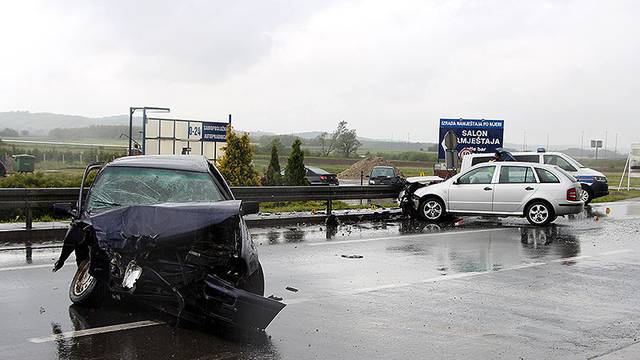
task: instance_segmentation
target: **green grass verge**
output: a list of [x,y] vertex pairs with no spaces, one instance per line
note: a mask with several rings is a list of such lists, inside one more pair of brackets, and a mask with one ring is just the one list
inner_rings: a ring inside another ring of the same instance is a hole
[[[608,173],[604,173],[608,180],[609,187],[613,186],[617,187],[620,183],[621,176],[621,172],[606,172]],[[631,187],[640,187],[640,178],[631,178],[631,179],[630,183]],[[625,187],[627,186],[627,177],[625,174],[625,177],[622,183],[622,186]]]
[[602,197],[594,199],[591,203],[616,202],[614,201],[628,200],[626,199],[636,198],[640,197],[640,190],[619,190],[621,191],[614,190],[610,190],[609,195]]

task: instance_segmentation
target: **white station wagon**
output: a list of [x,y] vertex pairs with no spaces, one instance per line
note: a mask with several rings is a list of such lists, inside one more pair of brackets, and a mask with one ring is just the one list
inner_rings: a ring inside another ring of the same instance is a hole
[[418,189],[412,195],[413,208],[420,217],[428,221],[441,221],[447,214],[470,215],[523,216],[533,225],[547,225],[560,216],[582,212],[584,204],[580,199],[581,186],[574,177],[557,166],[519,162],[492,162],[479,164],[443,182]]

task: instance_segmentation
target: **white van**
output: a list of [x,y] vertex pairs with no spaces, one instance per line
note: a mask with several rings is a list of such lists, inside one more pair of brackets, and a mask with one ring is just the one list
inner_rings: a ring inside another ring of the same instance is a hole
[[[568,172],[576,178],[580,182],[582,189],[580,199],[586,204],[590,203],[592,199],[608,195],[608,180],[602,173],[584,166],[568,155],[558,152],[515,152],[511,153],[517,161],[555,165]],[[465,155],[462,160],[460,172],[465,172],[473,166],[482,163],[495,160],[494,154],[486,153]]]

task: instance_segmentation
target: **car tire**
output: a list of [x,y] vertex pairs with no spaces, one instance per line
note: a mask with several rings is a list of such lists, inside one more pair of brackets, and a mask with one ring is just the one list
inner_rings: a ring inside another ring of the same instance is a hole
[[85,307],[99,307],[109,293],[108,285],[101,281],[100,281],[89,274],[90,260],[86,259],[79,264],[70,286],[69,291],[69,297],[74,304]]
[[553,209],[551,205],[546,202],[542,201],[535,201],[528,205],[525,211],[525,216],[530,224],[537,226],[545,226],[549,224],[556,219],[556,216]]
[[258,264],[258,269],[246,278],[240,281],[238,285],[238,288],[252,293],[260,296],[264,296],[264,286],[265,284],[264,279],[264,275],[263,270],[261,264]]
[[437,222],[441,221],[445,218],[446,214],[444,203],[439,199],[435,197],[428,197],[421,202],[418,210],[418,214],[421,219],[431,222]]
[[582,200],[584,204],[584,205],[588,205],[593,199],[593,193],[589,187],[585,185],[582,185],[582,189],[580,195],[580,200]]

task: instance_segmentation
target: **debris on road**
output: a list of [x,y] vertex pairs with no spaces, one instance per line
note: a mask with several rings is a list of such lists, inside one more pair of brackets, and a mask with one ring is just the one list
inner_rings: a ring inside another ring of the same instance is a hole
[[267,298],[277,301],[282,301],[283,299],[283,298],[278,296],[272,295],[271,295]]
[[358,259],[363,258],[363,255],[357,255],[355,254],[351,255],[347,255],[344,254],[340,256],[344,258],[354,259]]
[[293,287],[287,286],[285,289],[292,292],[296,292],[300,291],[298,289]]

